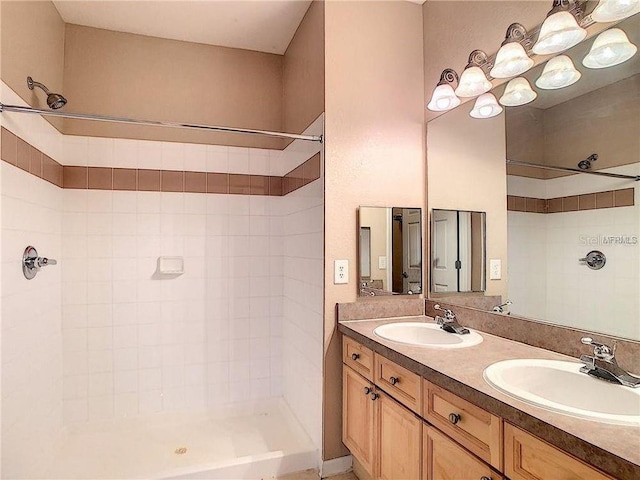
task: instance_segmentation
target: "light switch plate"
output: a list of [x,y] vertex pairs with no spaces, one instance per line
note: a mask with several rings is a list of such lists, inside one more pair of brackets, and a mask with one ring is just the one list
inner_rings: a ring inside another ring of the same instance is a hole
[[348,260],[334,260],[334,284],[347,284],[349,279],[349,269]]
[[499,259],[490,259],[490,274],[489,276],[490,280],[500,280],[501,278],[501,260]]

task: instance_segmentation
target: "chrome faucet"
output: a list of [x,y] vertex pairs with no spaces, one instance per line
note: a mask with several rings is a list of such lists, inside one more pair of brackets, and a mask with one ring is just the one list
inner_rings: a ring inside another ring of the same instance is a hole
[[600,379],[634,388],[640,387],[640,378],[634,376],[623,370],[618,364],[615,358],[616,343],[614,339],[613,347],[600,343],[594,341],[592,338],[585,337],[580,340],[584,344],[594,346],[594,352],[593,356],[581,355],[579,360],[586,365],[581,367],[580,371]]
[[470,332],[467,328],[463,327],[458,323],[457,318],[454,312],[449,309],[443,308],[438,304],[434,305],[434,309],[443,312],[444,317],[438,316],[438,314],[435,318],[437,324],[440,325],[443,330],[450,333],[463,334],[469,334]]
[[508,300],[506,302],[499,305],[494,306],[492,310],[493,312],[500,313],[504,313],[504,309],[513,303],[512,301]]

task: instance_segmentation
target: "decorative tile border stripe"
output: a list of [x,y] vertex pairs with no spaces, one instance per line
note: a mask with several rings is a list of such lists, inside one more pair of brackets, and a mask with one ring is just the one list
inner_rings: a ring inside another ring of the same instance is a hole
[[609,208],[634,206],[634,188],[628,188],[594,193],[546,199],[544,199],[507,195],[507,210],[511,211],[547,214]]
[[63,166],[9,131],[5,128],[1,128],[1,137],[2,149],[0,155],[3,160],[21,169],[47,181],[59,187],[63,187]]
[[2,160],[63,188],[127,191],[178,192],[279,196],[283,196],[296,190],[319,178],[321,173],[320,154],[315,155],[283,177],[273,176],[223,173],[100,167],[63,166],[3,127],[1,133],[2,148],[0,155]]

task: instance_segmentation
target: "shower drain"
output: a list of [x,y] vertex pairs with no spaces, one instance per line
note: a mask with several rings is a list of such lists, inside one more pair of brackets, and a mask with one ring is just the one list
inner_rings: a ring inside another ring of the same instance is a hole
[[174,452],[177,455],[182,455],[186,453],[187,452],[187,448],[185,447],[178,447],[180,448],[176,448]]

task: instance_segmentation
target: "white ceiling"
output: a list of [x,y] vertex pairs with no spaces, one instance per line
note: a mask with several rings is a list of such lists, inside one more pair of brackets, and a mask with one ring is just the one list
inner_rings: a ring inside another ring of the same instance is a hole
[[148,0],[143,1],[67,0],[52,0],[64,21],[68,23],[136,34],[279,54],[284,54],[312,0],[237,0],[233,1],[215,0]]

